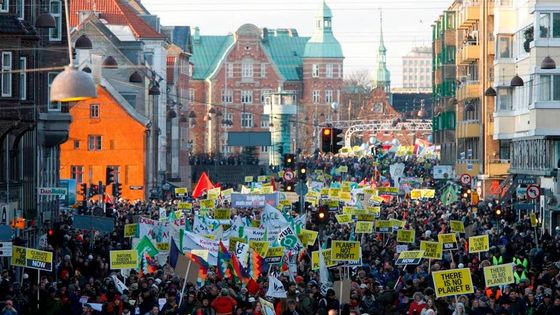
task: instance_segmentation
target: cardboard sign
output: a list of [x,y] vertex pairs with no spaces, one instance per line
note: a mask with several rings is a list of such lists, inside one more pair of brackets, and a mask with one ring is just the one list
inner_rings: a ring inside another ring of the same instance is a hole
[[462,221],[452,220],[450,222],[450,226],[451,232],[461,233],[465,233],[465,229],[464,225]]
[[139,233],[138,225],[137,223],[133,223],[131,224],[125,224],[124,231],[124,237],[139,237],[138,233]]
[[338,211],[339,205],[339,201],[337,200],[328,200],[325,204],[329,209],[329,211],[335,212],[333,211]]
[[138,252],[135,250],[115,250],[110,252],[110,270],[121,269],[136,269],[138,266]]
[[508,263],[509,264],[504,264],[492,266],[488,266],[483,268],[486,287],[499,286],[514,283],[513,265]]
[[438,234],[438,241],[443,244],[443,249],[446,250],[454,250],[458,249],[456,235],[455,233],[449,233],[445,234]]
[[329,191],[329,198],[333,199],[334,200],[338,200],[339,192],[341,191],[340,188],[330,188]]
[[482,235],[480,236],[475,236],[469,237],[469,253],[474,253],[485,252],[489,250],[489,239],[488,235]]
[[371,213],[366,213],[368,214],[358,214],[356,217],[358,221],[368,221],[372,222],[375,221],[376,216],[375,215]]
[[236,248],[236,245],[238,242],[245,243],[245,239],[244,238],[234,237],[230,237],[228,248],[229,253],[230,252],[234,252]]
[[258,176],[257,179],[258,182],[263,182],[267,181],[268,177],[269,176],[264,175],[262,176]]
[[360,258],[360,243],[357,241],[341,241],[335,240],[337,241],[332,241],[332,246],[331,259],[334,261],[358,261]]
[[384,233],[390,233],[392,232],[393,222],[392,224],[391,220],[377,220],[375,223],[375,228],[377,232]]
[[250,248],[258,252],[259,255],[263,257],[266,256],[268,249],[270,243],[267,241],[260,241],[250,240],[249,243]]
[[403,230],[399,229],[397,232],[397,242],[402,243],[414,243],[415,241],[415,230]]
[[16,266],[22,267],[26,267],[26,247],[14,246],[12,248],[12,252],[11,265]]
[[351,202],[352,200],[352,196],[350,192],[346,192],[340,191],[338,197],[340,201],[348,202]]
[[279,257],[279,263],[281,259],[284,254],[285,248],[282,246],[278,246],[276,247],[269,247],[266,254],[265,258],[270,258]]
[[395,187],[378,187],[377,190],[379,195],[384,195],[397,196],[399,191],[399,188]]
[[180,188],[175,188],[174,191],[175,191],[175,195],[180,196],[186,196],[188,192],[188,189],[185,187],[178,187]]
[[231,216],[231,209],[226,209],[220,208],[222,209],[216,209],[213,211],[214,215],[214,219],[219,220],[230,220]]
[[404,227],[406,224],[406,222],[402,220],[392,219],[390,219],[391,225],[394,228],[404,228]]
[[253,182],[254,177],[252,176],[245,176],[244,181],[245,183],[249,183]]
[[185,210],[191,210],[193,208],[193,204],[189,202],[178,202],[177,207],[178,209]]
[[25,258],[26,262],[26,266],[24,267],[40,270],[48,271],[52,271],[52,266],[53,254],[52,252],[44,251],[28,248],[26,248]]
[[366,209],[370,212],[369,213],[373,214],[377,217],[379,217],[381,211],[381,207],[377,206],[373,207],[369,207]]
[[535,213],[530,213],[530,217],[531,227],[537,227],[538,223],[538,221]]
[[232,196],[230,195],[234,192],[233,188],[231,188],[221,191],[221,196],[223,197],[227,197]]
[[298,235],[302,243],[309,246],[313,246],[317,238],[318,234],[318,232],[316,231],[304,229],[301,229],[300,233]]
[[215,200],[201,200],[200,203],[200,208],[210,209],[214,209],[215,207]]
[[442,259],[443,248],[442,243],[438,242],[425,241],[421,241],[420,245],[420,249],[424,251],[424,258],[435,259]]
[[208,200],[215,200],[219,198],[221,193],[221,189],[222,188],[219,187],[215,188],[208,190],[207,197]]
[[430,199],[435,197],[435,190],[431,189],[413,189],[410,194],[411,199],[422,199],[427,198],[425,199]]
[[432,272],[433,281],[436,293],[436,298],[451,296],[461,295],[474,293],[474,288],[472,282],[470,270],[469,268],[463,268],[461,269],[455,269],[442,271],[438,271]]
[[[332,267],[337,265],[337,263],[330,258],[332,258],[332,254],[331,249],[326,249],[322,251],[326,267]],[[312,270],[317,270],[320,268],[319,261],[319,252],[317,251],[313,251],[312,254]]]
[[372,233],[373,231],[373,222],[363,221],[357,221],[355,227],[355,233]]
[[337,220],[340,224],[347,224],[351,222],[352,222],[352,216],[349,214],[340,214],[342,215],[337,215],[335,216]]
[[420,264],[424,254],[424,251],[420,250],[415,250],[417,251],[402,251],[397,259],[395,263],[395,265],[416,265]]

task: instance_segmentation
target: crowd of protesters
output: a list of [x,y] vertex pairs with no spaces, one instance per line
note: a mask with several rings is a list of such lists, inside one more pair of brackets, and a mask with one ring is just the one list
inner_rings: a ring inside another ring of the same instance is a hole
[[[144,315],[167,314],[212,315],[267,315],[258,298],[264,298],[274,303],[277,315],[357,315],[398,314],[418,315],[431,314],[454,315],[467,314],[471,315],[506,314],[551,315],[560,313],[560,237],[532,228],[528,215],[516,216],[511,209],[504,208],[500,217],[488,203],[480,202],[475,212],[467,197],[445,207],[437,197],[420,202],[396,198],[382,205],[381,217],[407,221],[405,228],[416,230],[416,245],[421,240],[437,241],[438,233],[450,233],[449,220],[461,220],[466,228],[466,233],[458,234],[458,250],[445,251],[441,260],[424,260],[418,265],[396,266],[396,233],[354,235],[351,225],[338,224],[333,215],[323,234],[327,248],[332,240],[356,240],[361,242],[363,265],[350,268],[330,268],[332,282],[351,276],[350,299],[342,301],[333,289],[322,290],[318,270],[311,270],[310,252],[318,248],[318,242],[298,257],[297,274],[280,273],[279,277],[287,292],[287,299],[271,299],[266,297],[267,277],[258,280],[260,291],[251,295],[244,286],[232,279],[221,279],[212,267],[202,287],[189,282],[183,291],[183,282],[168,264],[162,264],[154,273],[148,274],[133,269],[127,277],[118,276],[128,288],[120,293],[111,277],[115,272],[109,269],[109,250],[131,249],[131,241],[123,235],[124,224],[133,222],[136,215],[158,219],[160,206],[173,211],[174,200],[142,202],[121,201],[115,205],[115,230],[110,234],[72,229],[70,214],[61,214],[63,239],[55,251],[55,264],[53,273],[41,273],[38,281],[36,272],[30,269],[4,268],[0,282],[0,315],[29,314],[107,315],[136,314]],[[420,159],[414,156],[396,158],[393,153],[363,157],[338,157],[317,155],[304,158],[309,168],[331,174],[333,182],[342,179],[334,170],[340,166],[349,166],[345,180],[374,182],[390,181],[389,164],[404,162],[406,176],[422,178],[422,186],[439,189],[445,184],[432,180],[431,173],[435,160]],[[469,267],[475,288],[473,294],[436,299],[431,271]],[[515,266],[515,282],[509,285],[485,288],[482,266],[510,263]],[[479,254],[468,254],[467,236],[489,234],[490,250]],[[232,214],[259,218],[259,209],[244,209]],[[307,229],[320,229],[313,220],[308,220]],[[291,216],[297,216],[297,211],[292,211]]]

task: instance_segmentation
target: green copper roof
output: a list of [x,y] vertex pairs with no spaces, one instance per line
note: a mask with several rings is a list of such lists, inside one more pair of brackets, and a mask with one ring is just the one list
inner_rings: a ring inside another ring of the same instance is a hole
[[322,1],[321,5],[315,16],[315,30],[314,34],[305,47],[304,57],[311,58],[344,58],[341,46],[332,33],[332,13],[325,1]]
[[193,79],[198,80],[204,80],[213,72],[228,49],[233,42],[233,35],[228,35],[226,36],[203,36],[193,37],[193,52],[190,60],[194,65]]
[[291,81],[303,80],[303,75],[302,71],[303,61],[302,57],[309,37],[287,36],[269,36],[267,41],[262,44],[267,50],[269,55],[273,60],[279,70],[286,80]]
[[332,18],[332,12],[330,8],[326,3],[324,0],[322,2],[322,4],[318,10],[316,12],[315,17],[325,17]]

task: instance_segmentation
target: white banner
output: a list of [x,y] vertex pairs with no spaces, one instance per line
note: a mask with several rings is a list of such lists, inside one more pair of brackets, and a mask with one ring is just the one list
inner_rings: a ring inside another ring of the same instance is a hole
[[[209,251],[208,259],[208,264],[215,266],[217,263],[217,257],[219,245],[219,240],[212,240],[208,238],[203,237],[188,231],[184,233],[183,245],[182,252],[188,252],[194,249],[204,249]],[[229,245],[229,240],[222,240],[227,249]]]
[[236,243],[235,253],[234,253],[236,257],[237,257],[241,264],[244,268],[247,268],[247,266],[249,255],[248,257],[249,249],[249,245],[245,243],[239,242]]
[[261,215],[261,223],[264,228],[268,228],[270,230],[274,229],[278,229],[288,225],[288,222],[281,212],[277,209],[269,205],[266,205]]
[[277,298],[286,298],[287,294],[281,281],[276,278],[272,276],[269,276],[269,280],[268,289],[266,296]]
[[116,275],[112,275],[111,277],[115,285],[115,286],[120,293],[123,294],[124,291],[129,289],[127,287]]

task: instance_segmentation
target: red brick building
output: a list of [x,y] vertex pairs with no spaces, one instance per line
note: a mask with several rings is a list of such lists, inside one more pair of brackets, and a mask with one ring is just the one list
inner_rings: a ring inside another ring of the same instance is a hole
[[[293,117],[292,130],[292,149],[301,148],[305,151],[311,151],[317,147],[318,125],[333,117],[332,103],[340,103],[340,95],[343,85],[343,55],[341,47],[332,32],[332,14],[330,8],[322,1],[321,6],[315,16],[315,31],[312,37],[300,37],[295,29],[261,29],[251,24],[242,25],[234,34],[222,36],[202,36],[196,27],[192,36],[193,50],[192,61],[194,68],[189,90],[191,135],[194,153],[220,153],[229,154],[239,152],[240,148],[226,146],[229,131],[268,131],[270,118],[262,113],[268,93],[279,90],[292,91],[297,95],[298,114]],[[262,158],[268,156],[269,147],[258,148]]]

